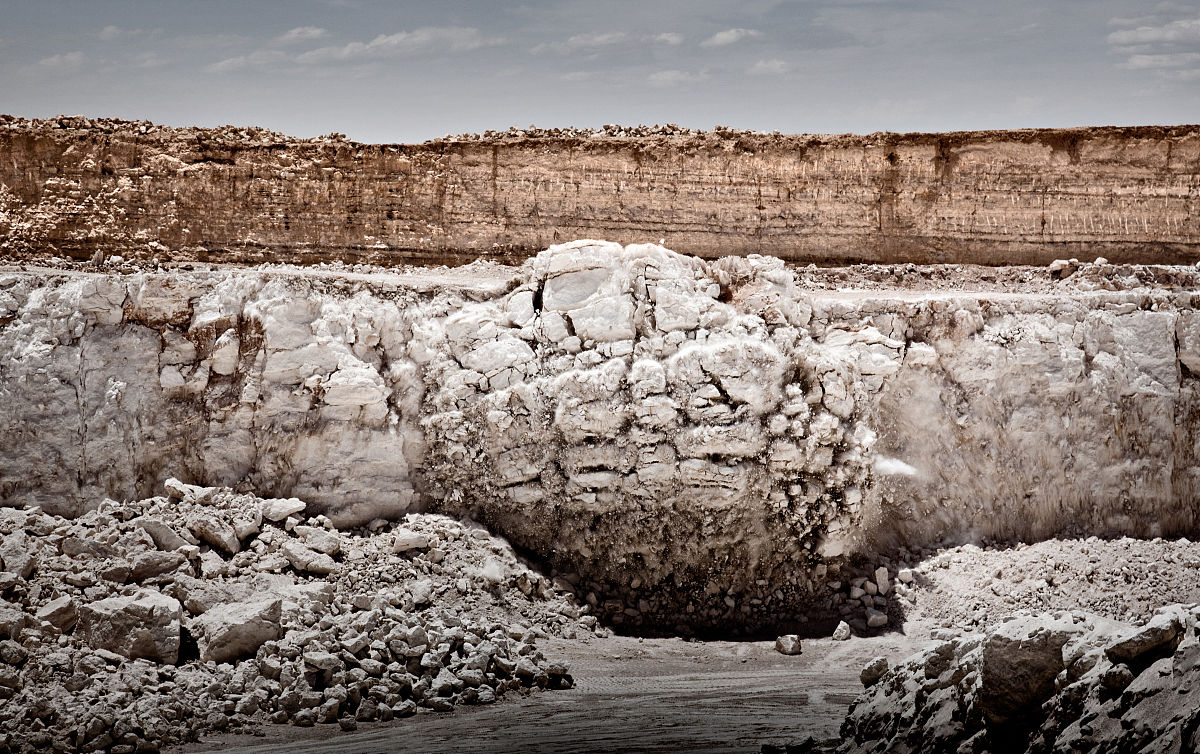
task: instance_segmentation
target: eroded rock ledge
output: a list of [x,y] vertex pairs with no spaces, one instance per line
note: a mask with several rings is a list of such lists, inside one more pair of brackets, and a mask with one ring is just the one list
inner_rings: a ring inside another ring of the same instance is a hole
[[1147,263],[1195,262],[1200,256],[1200,126],[823,136],[676,129],[528,130],[410,145],[362,145],[337,136],[301,140],[255,128],[171,129],[147,123],[73,117],[31,121],[0,115],[0,252],[32,259],[64,254],[83,259],[110,254],[233,262],[351,260],[391,265],[468,262],[482,257],[518,262],[557,242],[597,236],[627,243],[653,241],[705,258],[759,253],[802,262],[937,262],[1038,265],[1069,256]]
[[12,270],[0,276],[0,476],[0,502],[77,515],[99,497],[148,497],[170,472],[197,483],[241,487],[268,496],[298,496],[343,526],[428,509],[472,516],[542,560],[633,625],[754,628],[820,609],[823,562],[895,545],[920,547],[947,537],[1037,540],[1063,531],[1150,536],[1194,532],[1200,324],[1195,311],[1196,269],[1089,265],[1057,284],[1044,274],[1043,292],[807,291],[780,260],[760,257],[704,261],[655,246],[582,241],[552,248],[517,269],[483,265],[455,272],[359,273],[260,268],[102,274]]

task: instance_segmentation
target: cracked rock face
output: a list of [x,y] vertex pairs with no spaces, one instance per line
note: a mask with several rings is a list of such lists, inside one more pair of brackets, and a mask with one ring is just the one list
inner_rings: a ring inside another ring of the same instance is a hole
[[[763,626],[792,620],[828,603],[821,563],[886,547],[990,536],[1030,541],[1077,529],[1089,534],[1151,536],[1195,531],[1193,499],[1200,460],[1193,438],[1200,406],[1194,369],[1200,362],[1195,269],[1086,266],[1075,278],[1039,292],[883,291],[852,294],[804,289],[783,262],[760,256],[706,262],[655,246],[582,241],[550,248],[518,269],[483,265],[456,270],[369,274],[272,268],[105,274],[9,271],[0,274],[0,430],[13,440],[0,446],[0,501],[77,516],[102,497],[147,497],[174,472],[174,495],[193,495],[192,484],[233,486],[271,498],[252,516],[223,522],[196,516],[183,532],[146,520],[142,528],[155,543],[190,538],[230,555],[266,521],[285,520],[298,497],[342,527],[427,509],[470,515],[558,570],[614,622],[667,627]],[[332,532],[302,530],[277,556],[304,573],[329,573],[340,545]],[[886,624],[886,578],[872,597],[874,627]],[[104,542],[64,542],[64,550],[104,557]],[[143,577],[174,565],[149,559],[126,565]],[[416,538],[394,546],[421,550]]]

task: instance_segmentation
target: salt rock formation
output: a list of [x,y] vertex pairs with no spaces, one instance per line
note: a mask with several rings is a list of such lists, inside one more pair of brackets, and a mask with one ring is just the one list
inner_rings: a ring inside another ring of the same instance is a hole
[[844,752],[1042,752],[1195,751],[1200,744],[1200,647],[1195,630],[1200,606],[1166,606],[1143,626],[1132,626],[1083,613],[1020,616],[983,634],[955,638],[914,656],[879,676],[871,675],[867,690],[854,702],[842,726],[842,743],[828,749]]
[[[263,268],[111,274],[9,270],[0,275],[0,433],[0,501],[77,516],[102,497],[146,497],[174,473],[173,496],[191,495],[191,484],[235,486],[274,498],[258,519],[223,522],[199,516],[189,522],[189,535],[230,556],[260,521],[284,518],[297,497],[343,527],[429,509],[474,517],[554,568],[615,620],[671,627],[772,624],[833,604],[822,561],[890,547],[988,536],[1034,541],[1074,527],[1094,534],[1149,536],[1194,532],[1199,450],[1193,440],[1200,411],[1200,318],[1196,314],[1196,269],[1089,265],[1037,293],[906,291],[853,294],[804,290],[781,260],[756,256],[707,262],[654,246],[582,241],[550,248],[518,269],[490,266],[393,274]],[[334,567],[337,543],[310,531],[279,552],[294,568],[320,574]],[[883,626],[884,573],[868,620]],[[171,538],[150,524],[149,537]]]

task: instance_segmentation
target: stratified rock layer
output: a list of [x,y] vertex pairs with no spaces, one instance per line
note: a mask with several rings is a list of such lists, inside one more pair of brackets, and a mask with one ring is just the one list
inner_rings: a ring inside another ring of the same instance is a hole
[[[399,275],[277,269],[90,274],[10,271],[0,277],[0,495],[0,501],[78,515],[92,499],[149,495],[172,470],[189,483],[237,486],[280,498],[299,497],[344,526],[427,508],[472,516],[569,577],[614,619],[634,624],[749,627],[787,620],[821,595],[820,561],[892,545],[922,546],[950,536],[1038,539],[1066,531],[1147,536],[1195,532],[1200,351],[1197,269],[1086,265],[1066,281],[1044,280],[1045,294],[912,291],[842,293],[805,290],[781,260],[758,257],[704,261],[655,246],[582,241],[552,248],[517,269],[485,266]],[[191,534],[231,555],[256,520],[227,524],[198,517]],[[325,543],[313,533],[284,552],[293,567],[318,574],[333,561]],[[871,584],[883,597],[890,585],[886,572]],[[883,626],[888,617],[872,608],[867,626]],[[169,482],[173,494],[190,495],[188,483]]]
[[145,123],[69,118],[29,121],[0,116],[0,252],[28,256],[117,254],[231,261],[361,260],[382,263],[461,263],[488,256],[514,261],[573,238],[602,237],[626,243],[654,241],[705,258],[760,253],[797,261],[1045,263],[1061,256],[1161,263],[1192,261],[1200,257],[1200,126],[832,136],[785,136],[718,129],[710,134],[669,129],[626,136],[615,132],[522,132],[479,139],[449,139],[418,145],[363,145],[336,138],[298,140],[256,129],[167,129]]

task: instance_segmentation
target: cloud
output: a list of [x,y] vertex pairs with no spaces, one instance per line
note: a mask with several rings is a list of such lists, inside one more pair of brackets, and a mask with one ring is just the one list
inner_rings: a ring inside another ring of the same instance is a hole
[[270,50],[260,50],[249,54],[225,59],[204,68],[207,73],[229,73],[248,68],[260,68],[282,63],[288,60],[289,56],[282,51]]
[[675,69],[656,71],[647,77],[647,83],[654,87],[669,88],[684,86],[706,81],[709,76],[704,72],[693,73]]
[[752,75],[781,75],[785,74],[791,70],[790,64],[786,61],[779,59],[769,59],[767,60],[760,60],[748,69],[748,73]]
[[1110,45],[1134,45],[1154,43],[1200,42],[1200,18],[1191,18],[1176,20],[1159,26],[1140,26],[1136,28],[1112,32],[1107,38]]
[[538,54],[546,52],[561,54],[575,54],[594,51],[601,48],[619,44],[627,40],[628,36],[625,32],[605,32],[574,35],[560,41],[541,43],[531,49],[531,53]]
[[1153,69],[1180,68],[1200,64],[1200,52],[1185,52],[1183,53],[1157,54],[1149,55],[1145,54],[1133,55],[1121,66],[1130,69]]
[[38,66],[51,70],[62,71],[71,71],[77,69],[83,64],[85,57],[81,51],[72,51],[72,52],[56,54],[42,59],[38,61]]
[[126,29],[113,25],[107,25],[100,30],[97,34],[98,38],[104,41],[115,41],[123,38],[147,35],[154,33],[161,32],[161,29]]
[[286,45],[316,40],[324,37],[328,34],[325,29],[319,27],[309,26],[300,26],[292,29],[276,38],[275,42],[279,44]]
[[657,35],[652,38],[655,42],[673,46],[681,44],[683,42],[684,38],[682,34],[674,32],[666,32]]
[[731,45],[748,38],[761,36],[761,32],[753,29],[739,28],[731,28],[714,34],[710,37],[700,43],[700,47],[721,47]]
[[1116,26],[1134,26],[1110,33],[1106,38],[1112,52],[1123,56],[1125,60],[1118,64],[1119,68],[1136,71],[1148,71],[1162,79],[1175,82],[1191,82],[1200,80],[1200,17],[1194,17],[1196,9],[1161,2],[1155,9],[1153,15],[1136,18],[1112,18],[1110,24]]
[[478,49],[503,43],[503,39],[486,37],[479,29],[472,27],[424,27],[409,31],[403,31],[388,35],[380,35],[368,42],[352,42],[346,45],[321,47],[298,55],[295,59],[297,63],[304,65],[344,62],[365,62],[424,54],[459,53]]

